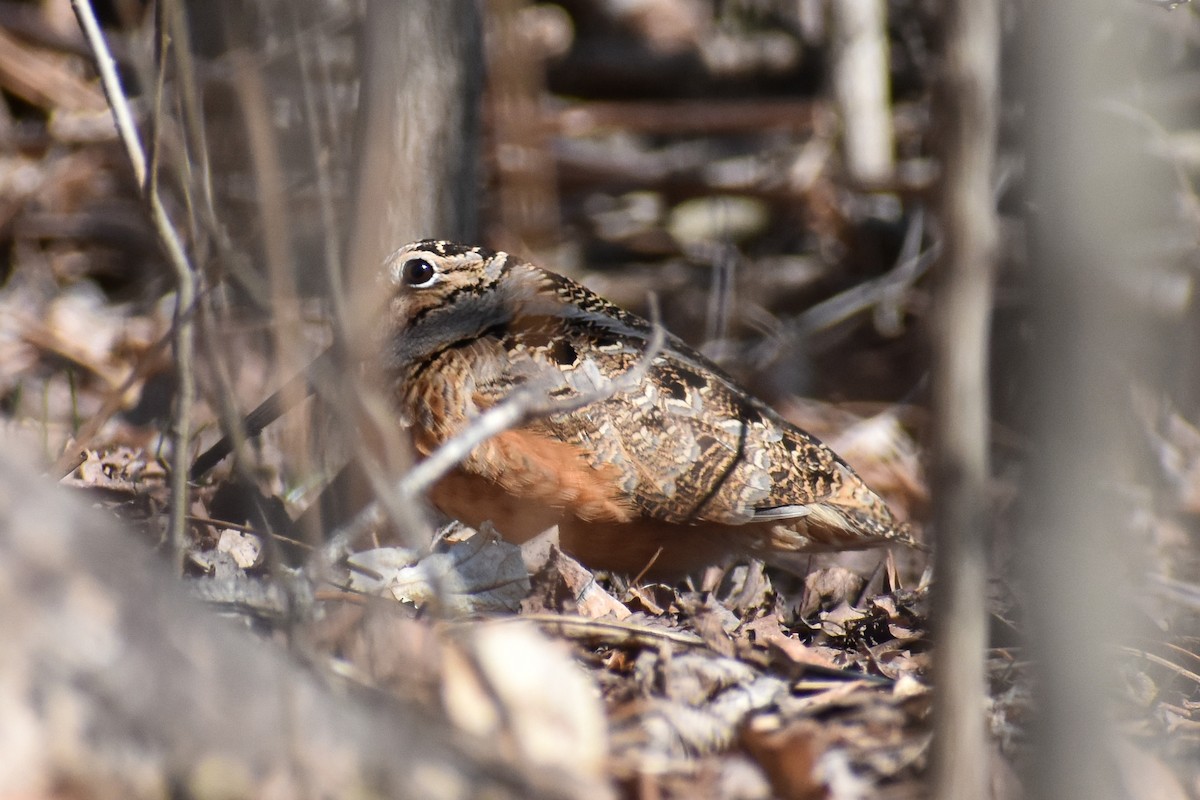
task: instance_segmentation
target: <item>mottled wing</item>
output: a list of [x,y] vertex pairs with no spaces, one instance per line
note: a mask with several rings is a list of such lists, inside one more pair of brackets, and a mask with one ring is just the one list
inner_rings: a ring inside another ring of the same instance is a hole
[[[779,520],[806,515],[808,506],[829,497],[839,486],[843,469],[834,455],[819,442],[791,426],[693,358],[672,348],[655,358],[645,381],[632,391],[617,394],[578,413],[549,418],[544,424],[561,439],[586,442],[599,460],[620,463],[636,507],[649,517],[675,523],[742,524],[771,517]],[[613,359],[619,367],[636,361],[637,353]],[[600,370],[613,372],[611,363]]]
[[[529,430],[578,446],[596,468],[617,469],[621,490],[644,516],[666,522],[739,524],[805,516],[809,505],[826,499],[839,490],[847,470],[831,451],[812,437],[780,420],[775,414],[734,386],[714,367],[677,340],[671,340],[636,388],[530,423]],[[507,354],[503,369],[475,387],[481,406],[499,402],[518,386],[541,386],[548,396],[564,403],[600,392],[640,362],[644,340],[611,335],[546,317],[536,323],[530,320],[503,339]]]
[[907,535],[884,504],[842,460],[816,438],[790,424],[737,386],[720,368],[671,335],[634,388],[612,393],[613,384],[642,362],[651,332],[650,323],[610,304],[578,284],[543,272],[544,287],[559,301],[544,314],[523,313],[500,340],[508,358],[493,380],[477,383],[475,396],[484,404],[502,399],[517,386],[541,386],[548,396],[567,403],[610,390],[600,400],[531,422],[526,430],[570,445],[610,482],[615,479],[621,500],[646,518],[675,524],[768,525],[783,535],[790,528],[796,550],[812,546],[856,546]]

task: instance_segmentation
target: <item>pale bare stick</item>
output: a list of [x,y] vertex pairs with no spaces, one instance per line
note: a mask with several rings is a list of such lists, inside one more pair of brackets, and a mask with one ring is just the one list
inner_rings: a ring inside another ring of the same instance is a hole
[[[83,34],[96,60],[99,74],[117,129],[150,212],[152,221],[175,277],[176,295],[173,338],[177,384],[177,400],[171,432],[172,448],[172,465],[169,534],[176,566],[182,569],[187,507],[188,445],[190,437],[190,412],[195,392],[192,358],[194,343],[193,311],[196,293],[196,273],[191,267],[180,237],[169,217],[158,193],[155,164],[148,163],[136,129],[129,103],[120,84],[111,52],[102,33],[89,0],[71,0]],[[163,64],[160,63],[155,102],[156,114],[161,101]],[[159,31],[165,41],[165,31]]]
[[932,778],[933,797],[939,800],[988,796],[988,743],[985,731],[987,618],[986,602],[989,511],[989,340],[995,266],[999,236],[993,191],[999,98],[1000,13],[996,0],[956,0],[945,7],[944,71],[934,102],[941,134],[943,174],[939,197],[943,252],[935,269],[930,321],[931,368],[932,478],[937,556],[933,589],[936,639],[934,654],[935,703]]
[[881,183],[891,179],[894,171],[894,137],[890,103],[890,87],[886,3],[882,0],[839,0],[830,5],[834,32],[832,52],[834,93],[842,119],[843,153],[847,170],[852,178],[863,183]]
[[[1176,191],[1164,162],[1146,157],[1152,140],[1111,107],[1114,99],[1166,110],[1143,99],[1144,78],[1166,68],[1171,56],[1143,46],[1141,22],[1163,12],[1147,9],[1128,17],[1128,10],[1079,0],[1030,5],[1015,46],[1021,54],[1020,101],[1024,114],[1025,200],[1028,247],[1027,289],[1029,330],[1036,331],[1036,345],[1022,356],[1022,400],[1028,409],[1027,434],[1033,446],[1022,464],[1019,492],[1023,508],[1015,526],[1016,584],[1028,611],[1023,625],[1033,698],[1028,729],[1030,755],[1022,781],[1031,800],[1066,798],[1113,800],[1136,794],[1126,765],[1117,756],[1129,741],[1110,690],[1128,674],[1112,655],[1114,646],[1136,634],[1152,640],[1163,633],[1138,611],[1142,589],[1130,581],[1148,543],[1132,533],[1131,515],[1146,502],[1133,499],[1156,479],[1129,404],[1130,380],[1149,381],[1158,397],[1171,396],[1181,354],[1162,336],[1162,321],[1133,292],[1156,272],[1154,262],[1130,249],[1130,244],[1164,236],[1165,199]],[[1103,29],[1112,32],[1101,43],[1094,32]]]

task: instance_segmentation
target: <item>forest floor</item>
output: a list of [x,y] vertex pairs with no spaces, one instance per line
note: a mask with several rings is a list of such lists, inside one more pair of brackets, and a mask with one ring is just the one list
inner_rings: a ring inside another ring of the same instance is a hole
[[[916,798],[926,796],[931,730],[930,558],[904,548],[814,557],[803,578],[750,561],[715,566],[685,582],[667,584],[591,571],[541,540],[519,547],[447,522],[423,567],[385,531],[312,592],[304,615],[271,587],[322,539],[296,520],[317,503],[322,467],[305,470],[321,411],[305,405],[253,444],[252,485],[223,464],[191,489],[184,571],[189,590],[273,643],[285,630],[317,672],[420,701],[518,758],[598,775],[626,798]],[[491,90],[533,97],[538,124],[516,126],[493,95],[487,116],[485,240],[577,277],[617,303],[644,311],[647,291],[658,294],[665,326],[718,361],[789,420],[826,441],[917,530],[928,523],[931,491],[923,466],[926,280],[937,234],[926,213],[936,171],[930,155],[930,44],[937,21],[918,3],[888,3],[894,162],[891,177],[875,182],[852,179],[839,156],[839,130],[827,67],[835,49],[818,3],[649,2],[628,4],[579,1],[509,10],[539,57],[517,66],[493,60]],[[151,547],[167,553],[168,425],[174,396],[171,279],[67,3],[0,2],[0,425],[11,452],[94,507],[112,512]],[[1121,685],[1112,687],[1119,767],[1130,797],[1200,799],[1200,547],[1200,430],[1188,404],[1152,396],[1140,409],[1155,471],[1153,501],[1141,498],[1127,525],[1140,554],[1135,585],[1153,584],[1134,613],[1152,633],[1119,649]],[[1031,698],[1021,646],[1023,606],[1009,581],[1024,435],[1019,384],[996,388],[994,438],[996,525],[987,709],[995,797],[1020,797]],[[268,317],[236,307],[198,357],[226,353],[234,404],[245,413],[292,375],[279,371]],[[1020,220],[1009,217],[995,317],[998,359],[1022,348]],[[1147,24],[1149,40],[1170,39],[1183,69],[1200,70],[1200,25],[1189,7]],[[203,363],[192,453],[202,452],[220,433],[215,371]],[[148,17],[128,4],[106,18],[121,58],[136,62]],[[314,305],[304,305],[304,353],[319,353],[329,329]],[[377,647],[372,619],[386,618],[395,639],[420,646],[390,658]],[[252,263],[258,226],[233,222],[229,236]],[[540,165],[515,168],[504,156],[515,146],[537,151]],[[216,175],[215,192],[247,200],[237,179]],[[1018,169],[1000,204],[1007,212],[1021,183]]]

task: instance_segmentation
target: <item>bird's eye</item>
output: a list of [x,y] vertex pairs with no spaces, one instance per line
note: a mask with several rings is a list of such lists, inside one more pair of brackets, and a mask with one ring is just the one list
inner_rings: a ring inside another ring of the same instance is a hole
[[429,285],[435,276],[436,270],[428,261],[418,258],[413,258],[404,263],[401,270],[401,279],[404,284],[414,287],[420,287]]

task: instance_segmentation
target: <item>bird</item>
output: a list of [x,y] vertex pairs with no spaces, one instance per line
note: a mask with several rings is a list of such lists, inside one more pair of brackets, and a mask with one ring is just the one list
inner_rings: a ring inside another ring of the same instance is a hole
[[385,259],[376,357],[388,401],[410,433],[418,459],[429,456],[480,416],[519,393],[543,398],[540,412],[481,443],[430,488],[429,500],[440,512],[473,527],[489,521],[504,539],[519,544],[557,525],[559,547],[587,567],[635,575],[680,576],[742,555],[785,564],[802,554],[867,548],[897,543],[920,547],[911,530],[844,460],[814,436],[788,422],[704,356],[672,334],[655,334],[656,326],[568,278],[501,251],[428,238],[402,246]]

